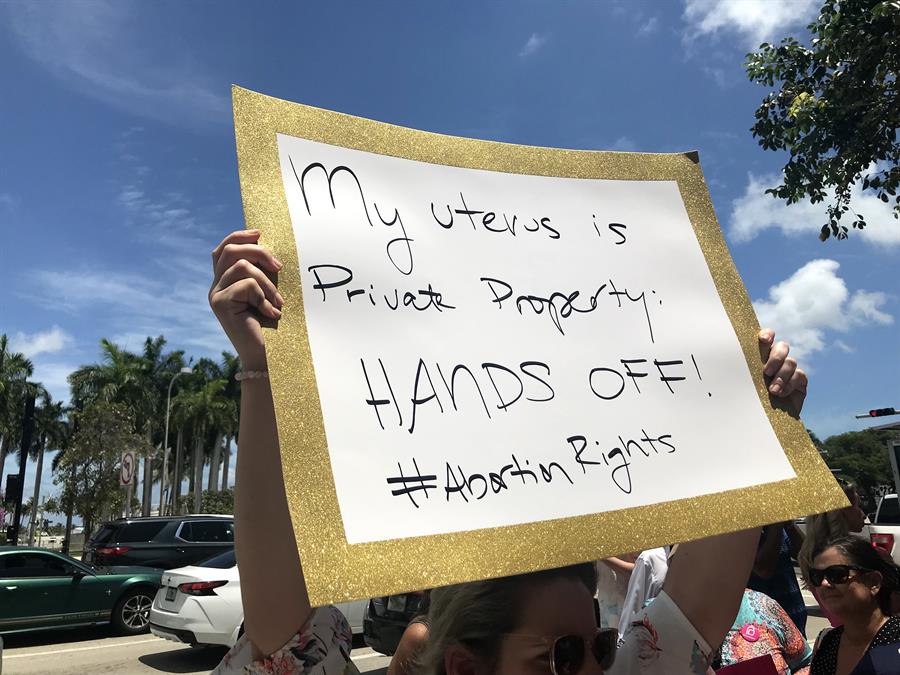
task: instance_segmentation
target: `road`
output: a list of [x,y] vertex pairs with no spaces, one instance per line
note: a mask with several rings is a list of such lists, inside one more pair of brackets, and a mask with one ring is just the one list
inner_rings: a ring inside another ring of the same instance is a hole
[[[111,673],[125,675],[155,673],[177,673],[181,675],[208,674],[218,663],[225,652],[224,648],[193,648],[149,635],[130,637],[115,636],[109,628],[88,629],[4,637],[3,675],[75,675]],[[351,657],[361,672],[384,675],[390,659],[364,646],[353,649]]]

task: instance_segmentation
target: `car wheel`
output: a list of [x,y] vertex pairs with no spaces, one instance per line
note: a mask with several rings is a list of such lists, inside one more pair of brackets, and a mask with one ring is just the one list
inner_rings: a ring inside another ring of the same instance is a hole
[[126,592],[120,599],[112,612],[112,624],[118,632],[128,635],[133,635],[143,633],[149,630],[149,614],[153,600],[153,592],[148,589],[136,589]]

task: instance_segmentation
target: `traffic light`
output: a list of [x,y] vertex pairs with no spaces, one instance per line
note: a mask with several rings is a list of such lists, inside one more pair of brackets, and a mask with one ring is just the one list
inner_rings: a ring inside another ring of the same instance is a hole
[[888,407],[886,408],[882,408],[869,410],[869,417],[878,417],[891,415],[898,414],[896,410],[892,407]]
[[21,498],[22,483],[19,474],[7,474],[6,479],[6,488],[3,502],[14,503]]

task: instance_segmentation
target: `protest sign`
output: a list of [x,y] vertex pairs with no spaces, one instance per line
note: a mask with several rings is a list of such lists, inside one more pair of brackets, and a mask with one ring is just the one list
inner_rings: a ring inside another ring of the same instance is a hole
[[528,571],[725,532],[846,504],[800,422],[771,406],[762,377],[755,316],[715,219],[696,154],[608,153],[527,147],[426,133],[281,101],[235,87],[234,102],[239,169],[246,221],[286,265],[277,282],[286,303],[278,328],[265,334],[289,506],[313,604]]

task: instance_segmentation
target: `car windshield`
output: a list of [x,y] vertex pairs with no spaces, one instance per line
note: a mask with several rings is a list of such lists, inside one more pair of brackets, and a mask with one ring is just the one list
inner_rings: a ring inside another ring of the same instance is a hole
[[900,524],[900,502],[897,497],[884,497],[881,504],[880,508],[878,509],[876,523],[879,524]]
[[95,536],[91,538],[91,542],[98,544],[105,543],[111,540],[118,527],[112,523],[105,523],[100,529]]
[[232,549],[212,557],[196,564],[196,566],[201,567],[224,569],[230,569],[236,565],[236,561],[234,549]]

